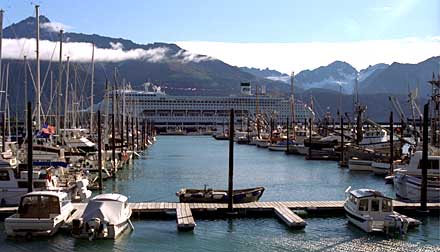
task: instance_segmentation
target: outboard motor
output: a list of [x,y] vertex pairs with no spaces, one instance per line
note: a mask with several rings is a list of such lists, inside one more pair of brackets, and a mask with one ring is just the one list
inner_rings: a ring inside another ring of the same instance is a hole
[[74,219],[72,222],[72,234],[75,235],[79,235],[77,236],[81,235],[81,232],[83,228],[83,219],[81,218],[77,219]]

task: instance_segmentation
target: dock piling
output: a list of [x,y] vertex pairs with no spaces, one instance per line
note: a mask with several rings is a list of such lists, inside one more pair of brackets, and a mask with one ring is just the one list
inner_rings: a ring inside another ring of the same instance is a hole
[[234,130],[235,132],[234,125],[234,109],[231,109],[230,112],[229,134],[229,169],[228,190],[228,211],[229,213],[233,213],[233,166],[234,138]]
[[101,193],[103,188],[102,177],[102,148],[101,143],[102,145],[101,132],[101,117],[100,110],[98,110],[97,113],[97,120],[98,126],[97,124],[98,138],[98,184],[99,190]]
[[422,180],[421,184],[420,201],[420,209],[423,213],[424,212],[428,211],[427,206],[427,181],[428,149],[428,141],[429,143],[428,134],[428,127],[429,121],[428,123],[429,111],[429,103],[428,103],[424,105],[423,124],[423,135],[422,156]]
[[33,171],[32,160],[33,154],[32,152],[33,146],[32,138],[33,140],[32,127],[32,109],[31,102],[27,102],[27,139],[28,143],[27,148],[28,146],[27,155],[27,161],[28,181],[28,192],[32,192],[33,190],[33,185],[32,187],[33,181]]

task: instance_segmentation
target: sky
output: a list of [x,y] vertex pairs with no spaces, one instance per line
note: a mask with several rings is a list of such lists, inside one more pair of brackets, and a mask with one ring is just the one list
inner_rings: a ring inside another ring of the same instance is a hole
[[150,1],[142,0],[120,1],[112,0],[100,1],[80,0],[70,1],[58,0],[32,1],[0,0],[0,8],[4,9],[4,27],[34,14],[34,4],[40,4],[40,13],[46,16],[52,21],[63,25],[68,31],[126,38],[138,43],[166,42],[174,43],[192,52],[212,56],[233,65],[275,69],[287,73],[315,68],[339,60],[346,61],[359,70],[373,64],[398,62],[405,63],[417,63],[430,57],[440,55],[440,0],[415,0],[325,1],[311,0],[307,1],[283,0],[275,1],[243,0],[239,1],[229,0],[218,1],[210,0],[172,0]]

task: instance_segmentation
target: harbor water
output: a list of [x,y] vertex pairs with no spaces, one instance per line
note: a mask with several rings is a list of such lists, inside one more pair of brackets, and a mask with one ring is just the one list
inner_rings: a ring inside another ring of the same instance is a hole
[[[331,217],[317,216],[306,216],[307,227],[303,230],[291,230],[275,218],[246,218],[215,220],[196,220],[197,226],[194,232],[177,232],[175,220],[134,220],[135,231],[126,233],[116,241],[93,241],[73,239],[67,231],[63,231],[53,237],[26,241],[22,239],[6,239],[3,223],[0,223],[0,251],[198,251],[440,251],[440,217],[423,217],[421,226],[411,231],[402,239],[390,239],[383,236],[369,235],[349,224],[344,216]],[[202,188],[206,185],[213,188],[227,188],[228,162],[228,141],[215,141],[212,137],[192,136],[159,136],[157,142],[130,166],[119,172],[116,179],[105,182],[105,191],[116,192],[129,196],[130,202],[147,201],[178,201],[175,192],[184,187],[195,188]],[[267,189],[260,201],[344,200],[344,190],[349,186],[355,188],[373,188],[381,191],[390,196],[394,196],[393,187],[384,183],[384,179],[368,173],[354,172],[339,168],[336,162],[326,161],[308,161],[300,156],[294,156],[246,145],[235,145],[234,174],[234,188],[241,188],[263,186]]]

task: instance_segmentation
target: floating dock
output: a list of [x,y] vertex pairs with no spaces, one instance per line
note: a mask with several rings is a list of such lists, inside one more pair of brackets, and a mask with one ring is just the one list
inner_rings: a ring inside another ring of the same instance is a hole
[[[329,215],[344,214],[343,205],[345,201],[276,201],[266,202],[262,202],[256,202],[237,204],[233,205],[238,217],[244,217],[248,215],[253,215],[265,213],[271,214],[276,216],[286,224],[289,228],[304,228],[307,222],[292,211],[303,211],[314,213],[324,213]],[[177,229],[180,231],[192,231],[196,226],[195,220],[192,214],[199,215],[208,214],[212,219],[217,218],[224,218],[228,216],[228,205],[224,203],[189,203],[167,202],[139,202],[135,203],[129,203],[133,213],[132,218],[139,218],[143,217],[150,218],[154,218],[159,214],[176,215]],[[401,212],[419,214],[420,203],[407,203],[399,201],[393,201],[394,211]],[[73,203],[76,210],[70,220],[80,216],[85,209],[86,203]],[[5,216],[15,213],[18,207],[0,207],[0,215]],[[440,212],[440,203],[428,203],[428,209],[433,212]]]

